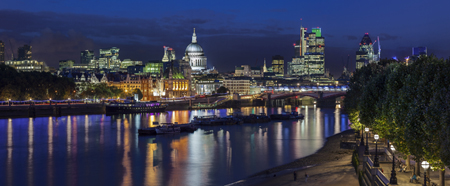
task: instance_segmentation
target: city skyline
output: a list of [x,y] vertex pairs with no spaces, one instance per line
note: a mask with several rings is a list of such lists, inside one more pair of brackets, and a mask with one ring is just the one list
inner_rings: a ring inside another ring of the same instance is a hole
[[[349,3],[342,5],[336,2],[329,2],[324,5],[316,5],[319,10],[313,11],[303,6],[296,12],[290,5],[299,5],[290,1],[282,5],[268,4],[251,6],[253,9],[248,10],[212,3],[196,3],[183,7],[183,2],[169,3],[171,11],[156,10],[163,5],[154,4],[155,10],[143,16],[143,9],[132,2],[122,8],[134,7],[137,11],[130,11],[126,15],[123,11],[114,15],[101,9],[95,11],[91,8],[75,6],[70,11],[65,7],[73,2],[44,3],[34,6],[33,2],[23,1],[26,5],[20,6],[15,2],[9,3],[0,10],[0,21],[4,24],[0,25],[0,38],[5,44],[6,59],[10,59],[9,38],[13,46],[12,50],[16,52],[17,48],[26,44],[33,45],[33,58],[55,67],[59,60],[72,59],[79,63],[79,52],[85,50],[94,50],[97,56],[98,48],[121,47],[121,59],[128,59],[146,61],[162,58],[164,51],[163,46],[171,46],[177,53],[177,59],[182,58],[183,52],[191,40],[192,28],[197,28],[197,34],[205,53],[208,57],[208,67],[214,66],[221,71],[232,71],[236,65],[262,66],[264,58],[269,59],[275,55],[282,55],[288,63],[294,55],[292,44],[299,39],[300,24],[309,29],[321,26],[323,35],[327,38],[326,47],[326,66],[335,77],[339,77],[348,56],[350,54],[350,71],[355,69],[355,51],[359,48],[358,44],[366,32],[372,37],[380,36],[383,51],[381,58],[391,58],[396,56],[400,59],[411,54],[411,47],[426,46],[429,54],[434,54],[439,57],[448,58],[446,52],[450,49],[444,32],[449,26],[435,20],[427,21],[431,17],[448,17],[448,13],[440,10],[446,2],[430,4],[411,1],[404,5],[398,2],[384,2],[387,6],[380,6],[375,3]],[[359,7],[373,7],[373,15],[359,16],[362,12],[372,8],[362,9]],[[414,11],[419,8],[425,9],[415,16]],[[91,2],[93,7],[99,7],[98,2]],[[339,4],[340,11],[332,7]],[[429,34],[422,34],[429,28]],[[303,17],[303,24],[299,19]]]

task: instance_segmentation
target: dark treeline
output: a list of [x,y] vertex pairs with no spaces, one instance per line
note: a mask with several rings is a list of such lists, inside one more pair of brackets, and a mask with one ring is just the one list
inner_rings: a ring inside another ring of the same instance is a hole
[[15,100],[27,100],[31,99],[36,100],[46,100],[50,98],[54,100],[67,99],[71,97],[75,94],[75,84],[72,79],[67,78],[63,77],[58,77],[51,74],[47,72],[24,72],[18,73],[14,68],[7,66],[3,64],[0,64],[0,100],[8,101],[8,99]]
[[450,166],[450,62],[433,56],[427,57],[423,56],[412,64],[408,65],[401,63],[392,63],[392,61],[384,61],[378,64],[370,64],[356,71],[351,80],[345,101],[345,106],[354,129],[361,130],[365,127],[369,127],[381,137],[388,139],[393,143],[396,149],[406,155],[413,155],[417,163],[423,160],[428,161],[433,168],[443,171],[444,166]]

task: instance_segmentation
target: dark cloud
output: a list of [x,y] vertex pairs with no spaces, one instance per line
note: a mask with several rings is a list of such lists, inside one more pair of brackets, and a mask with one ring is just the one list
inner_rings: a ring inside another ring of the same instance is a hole
[[335,35],[327,34],[323,34],[322,33],[323,37],[328,38],[333,38],[334,36]]
[[347,40],[357,40],[358,38],[356,36],[346,35],[344,36],[343,37],[343,38],[347,38]]
[[400,37],[398,36],[393,36],[385,33],[381,33],[380,36],[380,40],[386,41],[389,40],[395,40]]
[[80,58],[80,51],[88,49],[94,49],[95,45],[93,40],[86,37],[82,34],[73,30],[69,30],[66,35],[60,32],[56,32],[48,28],[41,31],[39,37],[34,37],[31,42],[31,44],[33,47],[33,59],[39,60],[46,61],[48,65],[57,66],[59,60],[71,59],[79,62]]

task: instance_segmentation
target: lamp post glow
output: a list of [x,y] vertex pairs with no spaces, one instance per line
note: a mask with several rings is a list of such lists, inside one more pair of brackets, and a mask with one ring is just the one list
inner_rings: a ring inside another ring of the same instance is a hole
[[397,180],[395,170],[395,154],[394,156],[395,149],[393,145],[390,146],[390,147],[392,151],[392,161],[393,159],[392,166],[392,171],[390,180],[390,184],[397,184]]
[[374,161],[374,167],[379,167],[379,164],[377,150],[377,142],[379,138],[379,135],[377,134],[375,134],[374,137],[376,144],[376,149]]
[[369,152],[368,139],[369,128],[367,126],[365,129],[366,135],[366,139],[365,154],[368,155],[369,155]]
[[422,167],[424,170],[424,186],[426,186],[426,179],[427,181],[426,176],[426,171],[429,167],[430,166],[428,162],[427,161],[423,161],[422,163]]

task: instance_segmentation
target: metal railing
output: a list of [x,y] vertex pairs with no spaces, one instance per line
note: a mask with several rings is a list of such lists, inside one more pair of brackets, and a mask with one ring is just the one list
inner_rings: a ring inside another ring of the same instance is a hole
[[380,169],[377,169],[376,172],[376,176],[375,174],[376,179],[375,180],[375,184],[379,186],[385,186],[389,185],[389,179],[384,175],[385,174],[381,172]]

